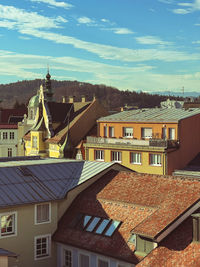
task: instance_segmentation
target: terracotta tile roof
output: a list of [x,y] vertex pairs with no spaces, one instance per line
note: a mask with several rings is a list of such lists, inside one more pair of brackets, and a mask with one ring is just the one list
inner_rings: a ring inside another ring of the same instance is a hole
[[0,129],[17,129],[18,127],[18,125],[16,124],[0,124]]
[[27,109],[25,108],[21,109],[6,109],[0,110],[0,122],[3,123],[8,123],[10,117],[17,116],[24,116],[22,115],[27,114]]
[[[196,181],[191,181],[180,179],[175,179],[171,177],[165,177],[153,175],[147,175],[125,172],[119,172],[113,171],[105,175],[97,182],[80,194],[78,198],[73,203],[60,222],[57,230],[54,236],[55,241],[78,247],[124,260],[128,262],[136,263],[140,260],[134,254],[134,245],[128,242],[129,237],[132,230],[139,232],[147,236],[154,236],[164,229],[168,225],[184,212],[199,199],[200,183]],[[71,223],[78,213],[86,214],[121,221],[121,225],[111,238],[79,230],[70,226]]]
[[192,243],[192,219],[193,218],[189,217],[167,237],[160,243],[159,247],[155,249],[142,260],[137,266],[140,267],[161,267],[159,266],[166,267],[200,267],[200,243]]

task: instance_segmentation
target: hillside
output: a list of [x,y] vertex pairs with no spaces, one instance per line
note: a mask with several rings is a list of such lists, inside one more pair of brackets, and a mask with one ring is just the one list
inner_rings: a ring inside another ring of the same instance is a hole
[[[133,91],[121,91],[115,88],[103,85],[94,85],[87,83],[81,83],[77,81],[60,81],[52,80],[52,87],[54,90],[54,96],[57,101],[62,101],[62,96],[67,96],[71,95],[75,96],[75,101],[80,101],[82,95],[85,95],[88,100],[90,100],[93,98],[94,94],[104,106],[111,110],[126,105],[142,107],[152,107],[159,106],[159,102],[166,100],[169,96],[160,95],[156,94],[154,95],[146,93],[140,92],[140,93]],[[44,81],[37,79],[35,80],[26,80],[14,83],[4,85],[0,85],[0,98],[2,102],[0,106],[4,108],[7,107],[12,108],[16,102],[21,103],[27,104],[31,96],[35,95],[40,85]],[[172,99],[182,99],[178,97],[175,97],[170,96],[171,100]]]

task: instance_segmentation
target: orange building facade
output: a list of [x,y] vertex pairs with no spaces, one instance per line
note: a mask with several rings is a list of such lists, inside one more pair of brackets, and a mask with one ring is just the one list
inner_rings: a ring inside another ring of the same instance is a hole
[[200,151],[200,109],[192,109],[188,110],[180,109],[157,109],[143,109],[127,111],[101,118],[97,121],[98,127],[98,137],[89,136],[85,145],[86,160],[104,161],[108,162],[115,161],[131,169],[142,173],[161,174],[165,175],[170,174],[176,169],[180,169],[185,167]]

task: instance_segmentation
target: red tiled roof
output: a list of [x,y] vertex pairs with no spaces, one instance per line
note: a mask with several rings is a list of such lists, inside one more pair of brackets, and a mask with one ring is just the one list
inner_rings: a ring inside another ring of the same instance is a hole
[[159,266],[166,267],[200,267],[200,243],[192,243],[192,219],[193,218],[189,217],[167,237],[162,241],[158,248],[155,249],[142,260],[137,266],[140,267],[161,267]]
[[18,125],[16,124],[0,124],[0,129],[17,129],[18,127]]
[[[128,262],[136,263],[140,260],[134,254],[134,245],[128,242],[132,229],[136,230],[144,235],[150,236],[154,236],[166,227],[180,215],[185,212],[187,208],[194,204],[199,199],[200,185],[198,181],[191,181],[170,177],[166,177],[153,175],[111,171],[79,195],[65,214],[59,224],[58,229],[53,237],[55,241],[68,244],[74,246],[124,260]],[[80,230],[70,227],[70,224],[79,212],[80,213],[121,221],[122,223],[118,230],[110,238]]]
[[13,116],[24,116],[22,115],[27,114],[27,108],[22,108],[24,109],[6,109],[0,110],[0,122],[3,123],[8,123],[10,117]]

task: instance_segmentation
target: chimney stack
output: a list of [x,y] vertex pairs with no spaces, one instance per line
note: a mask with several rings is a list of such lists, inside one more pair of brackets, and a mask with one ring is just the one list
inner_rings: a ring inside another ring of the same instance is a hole
[[69,96],[69,103],[74,103],[75,96]]
[[64,96],[62,96],[62,103],[66,103],[66,97]]
[[84,103],[86,102],[86,98],[85,95],[82,95],[81,99],[83,104]]

